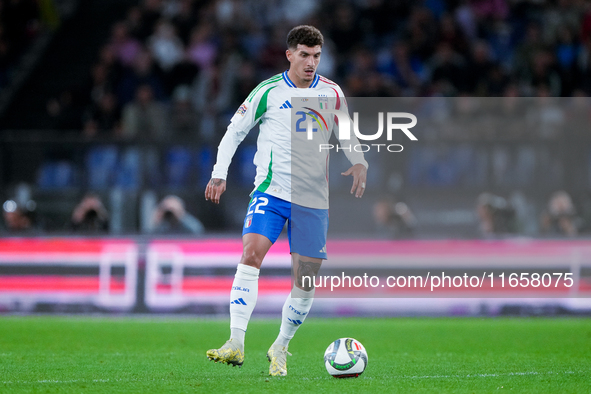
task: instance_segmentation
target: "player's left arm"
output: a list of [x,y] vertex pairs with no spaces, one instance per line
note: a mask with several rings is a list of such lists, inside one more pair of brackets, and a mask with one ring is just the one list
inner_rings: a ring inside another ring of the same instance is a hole
[[[368,164],[364,157],[363,152],[359,152],[354,149],[351,149],[352,146],[356,146],[359,142],[356,136],[352,133],[349,140],[338,140],[346,156],[353,166],[349,168],[350,169],[340,174],[344,176],[353,176],[353,182],[350,194],[354,193],[356,198],[361,198],[365,192],[367,176]],[[349,113],[347,102],[340,87],[336,90],[339,97],[337,97],[338,109]],[[336,134],[338,138],[339,133]]]

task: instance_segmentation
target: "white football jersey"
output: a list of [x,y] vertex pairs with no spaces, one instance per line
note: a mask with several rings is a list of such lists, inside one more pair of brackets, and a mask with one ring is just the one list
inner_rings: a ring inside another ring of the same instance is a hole
[[[302,115],[296,110],[301,107],[305,107],[311,99],[324,102],[325,107],[329,101],[334,108],[348,112],[346,101],[341,88],[335,83],[317,74],[309,88],[297,88],[285,71],[261,83],[253,90],[234,115],[218,148],[217,159],[211,178],[226,179],[229,165],[238,146],[256,124],[260,123],[256,154],[253,161],[256,166],[255,189],[267,193],[281,199],[311,208],[328,209],[328,162],[329,150],[319,150],[319,144],[327,144],[336,122],[332,116],[325,116],[321,122],[323,126],[314,128],[314,139],[306,144],[298,143],[298,152],[292,152],[292,132],[298,120],[293,118],[292,113]],[[353,136],[350,140],[339,141],[343,150],[352,165],[360,163],[368,167],[363,154],[350,148],[359,141]],[[301,129],[306,127],[306,122],[301,122],[296,125]],[[292,164],[292,154],[299,164]],[[296,189],[292,190],[293,185],[305,185]],[[303,146],[310,151],[301,151]],[[306,119],[303,114],[299,120]]]

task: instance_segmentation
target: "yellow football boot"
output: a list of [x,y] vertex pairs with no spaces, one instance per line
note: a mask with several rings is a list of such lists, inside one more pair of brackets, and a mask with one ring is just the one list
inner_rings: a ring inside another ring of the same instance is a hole
[[243,344],[234,339],[229,339],[220,349],[211,349],[206,352],[208,359],[215,362],[219,362],[230,365],[235,366],[241,367],[244,361],[244,357]]
[[292,355],[287,351],[287,347],[273,344],[267,353],[267,357],[270,363],[269,371],[269,375],[274,376],[287,376],[287,368],[286,363],[287,355]]

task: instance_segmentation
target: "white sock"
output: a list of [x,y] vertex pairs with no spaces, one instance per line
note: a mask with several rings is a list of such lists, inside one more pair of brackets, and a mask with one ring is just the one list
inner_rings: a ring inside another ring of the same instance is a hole
[[231,331],[231,338],[244,343],[244,337],[247,327],[249,321],[257,300],[258,290],[258,285],[259,269],[249,266],[239,263],[232,286],[231,293],[230,311],[231,319],[230,325]]
[[304,291],[296,287],[294,287],[288,296],[284,304],[282,312],[282,321],[280,331],[278,336],[274,343],[275,344],[287,347],[299,327],[304,321],[310,311],[314,298],[314,288],[310,291]]
[[243,344],[244,344],[245,335],[246,331],[239,328],[231,328],[231,334],[230,338],[233,339],[237,340]]

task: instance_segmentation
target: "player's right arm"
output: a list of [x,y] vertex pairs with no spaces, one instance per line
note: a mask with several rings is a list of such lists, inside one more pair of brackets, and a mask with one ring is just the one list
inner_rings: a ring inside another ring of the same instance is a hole
[[226,189],[226,181],[229,166],[238,146],[244,139],[248,133],[261,119],[266,111],[266,98],[268,89],[260,89],[266,81],[256,87],[238,109],[232,118],[227,130],[218,147],[217,158],[212,173],[211,179],[206,186],[205,195],[205,199],[213,202],[219,204],[220,198]]
[[[355,197],[360,198],[363,196],[366,187],[367,171],[369,166],[364,157],[364,153],[351,148],[352,146],[356,146],[360,143],[355,135],[351,135],[349,140],[340,140],[340,133],[337,133],[338,139],[342,149],[348,159],[352,165],[349,169],[340,174],[344,176],[353,176],[353,181],[350,193],[355,193]],[[336,108],[349,114],[349,109],[344,94],[338,85],[335,90],[337,97]]]

